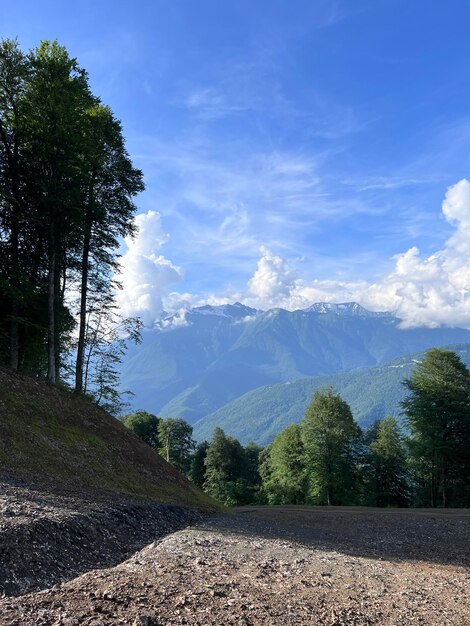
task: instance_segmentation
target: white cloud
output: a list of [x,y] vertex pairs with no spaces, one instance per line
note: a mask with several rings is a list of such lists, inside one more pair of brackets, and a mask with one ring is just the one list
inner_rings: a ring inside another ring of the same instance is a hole
[[442,207],[443,217],[455,226],[455,230],[442,249],[427,257],[422,257],[418,248],[414,247],[394,257],[395,263],[394,269],[377,282],[369,283],[365,281],[345,282],[330,280],[315,280],[307,281],[299,279],[283,258],[263,249],[257,269],[248,284],[250,294],[245,300],[255,306],[255,300],[262,306],[282,306],[288,309],[301,308],[318,301],[336,302],[354,300],[373,310],[388,310],[394,312],[402,321],[403,327],[422,326],[455,325],[470,328],[470,182],[464,179],[448,189]]
[[[354,281],[324,280],[299,278],[297,271],[281,256],[263,247],[254,273],[248,282],[248,290],[244,293],[227,290],[224,294],[213,294],[205,297],[187,293],[168,292],[169,285],[181,279],[181,270],[157,252],[169,237],[162,231],[160,215],[152,211],[137,217],[140,235],[134,240],[126,240],[128,251],[122,259],[123,270],[121,277],[124,288],[118,299],[125,315],[140,315],[146,325],[153,325],[163,312],[177,314],[177,323],[185,324],[185,311],[192,306],[207,304],[222,304],[238,300],[256,308],[282,307],[291,310],[306,307],[317,301],[338,302],[353,300],[372,310],[394,312],[402,321],[402,327],[452,325],[470,328],[470,181],[463,179],[447,190],[442,206],[442,215],[447,222],[454,225],[455,229],[443,248],[428,256],[422,256],[418,248],[413,247],[395,256],[393,270],[374,283],[361,279]],[[237,219],[227,218],[222,229],[237,231]]]
[[380,299],[383,306],[394,309],[403,322],[404,326],[434,325],[446,324],[470,327],[470,299],[467,295],[470,290],[470,181],[463,179],[448,189],[442,207],[443,216],[449,222],[455,224],[455,230],[442,249],[427,257],[422,257],[415,246],[406,252],[397,256],[394,270],[379,283],[370,285],[364,294],[363,302],[376,308]]
[[290,298],[296,283],[296,274],[282,257],[273,254],[266,248],[262,246],[261,251],[262,255],[257,264],[257,269],[248,284],[250,294],[256,298],[260,306],[274,306],[278,303],[281,303]]
[[119,278],[123,288],[117,295],[118,304],[124,316],[137,316],[141,318],[145,326],[152,326],[161,316],[163,309],[163,301],[169,286],[181,279],[181,270],[164,257],[158,254],[159,250],[168,240],[168,235],[163,232],[160,214],[154,210],[137,216],[135,220],[138,228],[138,233],[134,240],[126,237],[127,251],[121,259],[121,270]]

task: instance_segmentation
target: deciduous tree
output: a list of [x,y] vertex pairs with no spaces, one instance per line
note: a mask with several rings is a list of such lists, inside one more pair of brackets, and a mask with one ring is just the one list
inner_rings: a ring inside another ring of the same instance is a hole
[[156,450],[159,444],[158,427],[160,420],[157,416],[143,410],[139,410],[125,415],[121,418],[122,422],[125,426],[139,437],[148,445]]
[[315,393],[302,421],[301,426],[302,439],[305,451],[305,460],[309,486],[308,491],[310,500],[319,504],[337,505],[354,503],[358,493],[357,457],[360,444],[360,429],[354,421],[350,408],[346,402],[329,387]]
[[304,448],[299,424],[292,424],[278,434],[270,447],[269,460],[263,459],[262,473],[263,477],[263,489],[270,504],[300,504],[305,503],[307,482]]
[[412,375],[404,383],[410,394],[402,403],[411,433],[410,449],[418,479],[429,493],[429,501],[432,506],[468,505],[470,501],[470,372],[455,352],[437,348],[428,351]]
[[195,443],[192,437],[193,429],[188,423],[179,418],[169,418],[160,420],[158,433],[159,435],[159,452],[163,458],[178,468],[181,472],[186,473],[190,470],[191,455],[195,447]]
[[391,415],[377,422],[375,432],[369,447],[368,462],[368,493],[372,504],[379,507],[394,506],[407,506],[410,502],[410,493],[405,443],[397,422]]

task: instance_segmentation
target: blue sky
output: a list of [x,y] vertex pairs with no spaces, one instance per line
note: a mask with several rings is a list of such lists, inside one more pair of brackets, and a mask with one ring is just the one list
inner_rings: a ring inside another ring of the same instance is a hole
[[[462,274],[467,252],[448,251],[447,239],[466,221],[443,214],[441,206],[448,187],[470,176],[470,5],[467,1],[432,2],[421,0],[326,1],[306,0],[160,0],[127,2],[27,0],[0,4],[1,36],[18,38],[23,48],[35,47],[41,39],[58,39],[89,73],[93,89],[122,121],[132,159],[144,171],[147,189],[138,200],[139,212],[156,211],[161,217],[140,223],[148,228],[146,244],[131,245],[135,274],[124,276],[129,311],[136,296],[151,317],[170,301],[179,305],[178,292],[189,302],[240,299],[259,306],[284,305],[291,308],[317,297],[340,299],[351,294],[374,308],[410,309],[396,280],[398,256],[417,246],[421,265],[414,268],[416,281],[437,250],[447,255],[446,283],[443,288],[436,277],[432,284],[451,309],[455,303],[447,292],[467,288]],[[421,307],[435,307],[427,317],[409,313],[409,323],[466,323],[466,307],[458,320],[435,318],[436,298],[420,278]],[[157,265],[153,294],[136,284],[140,270],[137,254]],[[459,283],[452,278],[459,254]]]

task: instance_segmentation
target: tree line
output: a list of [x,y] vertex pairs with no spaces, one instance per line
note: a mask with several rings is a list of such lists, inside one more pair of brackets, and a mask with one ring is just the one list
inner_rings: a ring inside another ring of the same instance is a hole
[[355,423],[349,405],[329,387],[315,393],[300,424],[292,424],[279,433],[270,445],[262,448],[253,443],[244,446],[217,427],[211,441],[194,445],[191,426],[180,419],[163,420],[142,411],[124,417],[124,423],[188,476],[197,485],[209,494],[228,505],[253,504],[298,504],[388,506],[402,507],[413,506],[470,506],[470,372],[455,352],[439,349],[429,350],[405,384],[409,392],[402,405],[406,435],[394,417],[387,416],[363,430]]
[[93,392],[101,402],[118,402],[115,367],[124,349],[125,338],[138,339],[140,326],[137,320],[119,318],[115,305],[117,254],[120,238],[134,233],[133,215],[136,209],[133,198],[144,189],[142,172],[134,167],[126,149],[121,125],[112,112],[91,90],[87,73],[57,42],[44,41],[35,49],[23,53],[17,41],[0,41],[0,364],[55,382],[66,378],[78,392]]

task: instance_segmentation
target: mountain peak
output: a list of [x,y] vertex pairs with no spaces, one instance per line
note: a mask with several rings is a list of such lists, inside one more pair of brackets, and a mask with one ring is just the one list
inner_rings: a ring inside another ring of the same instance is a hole
[[302,310],[308,313],[328,314],[329,313],[342,316],[367,317],[367,318],[388,316],[390,314],[386,312],[373,312],[366,309],[356,302],[333,303],[329,302],[319,302],[313,304],[307,308]]
[[255,316],[258,312],[256,309],[246,306],[239,302],[233,304],[213,305],[205,305],[198,307],[194,307],[189,311],[194,314],[220,316],[238,319],[242,318]]

